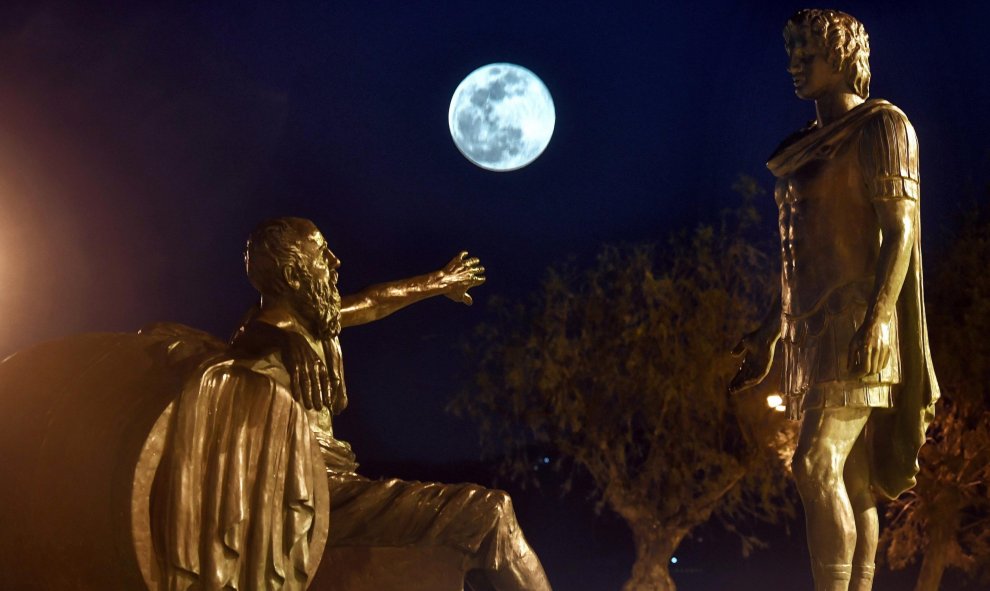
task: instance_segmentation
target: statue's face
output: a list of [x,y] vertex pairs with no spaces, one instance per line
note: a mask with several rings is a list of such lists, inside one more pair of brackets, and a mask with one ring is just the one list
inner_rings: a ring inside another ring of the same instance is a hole
[[301,246],[305,267],[301,271],[298,307],[312,324],[321,338],[336,336],[340,330],[339,319],[341,300],[337,286],[338,272],[340,261],[330,250],[322,234],[314,229]]
[[845,75],[829,63],[827,53],[819,39],[811,37],[805,29],[795,35],[788,46],[789,62],[787,69],[793,80],[796,95],[800,98],[808,100],[816,100],[828,94],[844,90],[847,84]]

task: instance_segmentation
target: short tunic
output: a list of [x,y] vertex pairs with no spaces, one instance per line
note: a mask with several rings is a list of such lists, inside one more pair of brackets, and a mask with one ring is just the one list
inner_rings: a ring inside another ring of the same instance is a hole
[[[843,406],[889,408],[895,404],[897,385],[902,382],[898,320],[896,313],[881,327],[883,342],[890,347],[890,361],[878,373],[854,377],[848,366],[849,345],[864,319],[873,289],[882,239],[875,203],[882,200],[919,199],[918,144],[913,128],[903,113],[891,105],[879,106],[872,101],[859,106],[823,129],[813,127],[784,143],[778,154],[791,149],[792,169],[778,176],[775,197],[778,204],[782,254],[782,341],[784,361],[782,385],[790,417],[797,418],[802,410]],[[793,146],[801,146],[803,153],[793,153]]]
[[893,407],[893,390],[901,378],[896,313],[881,327],[881,339],[891,350],[891,358],[880,372],[851,379],[848,364],[848,349],[853,337],[862,324],[866,311],[866,300],[873,286],[864,282],[851,284],[835,289],[823,302],[821,307],[806,315],[793,317],[786,315],[782,323],[784,366],[782,391],[786,393],[788,405],[804,410],[845,406],[887,408]]

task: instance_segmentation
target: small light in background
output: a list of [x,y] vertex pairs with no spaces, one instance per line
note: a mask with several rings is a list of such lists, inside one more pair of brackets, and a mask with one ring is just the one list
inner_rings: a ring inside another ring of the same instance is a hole
[[550,463],[550,459],[548,456],[544,456],[543,461],[544,464],[548,464]]
[[781,412],[785,411],[784,401],[782,396],[778,394],[774,394],[767,396],[767,405],[772,408],[776,411]]
[[677,564],[678,562],[678,558],[675,556],[671,558],[670,561],[673,564]]

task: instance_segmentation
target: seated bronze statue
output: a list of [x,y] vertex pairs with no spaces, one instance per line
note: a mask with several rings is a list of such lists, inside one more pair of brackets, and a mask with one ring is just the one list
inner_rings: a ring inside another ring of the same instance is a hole
[[289,369],[296,397],[310,411],[309,423],[326,463],[330,494],[330,529],[327,549],[338,547],[441,547],[455,552],[471,589],[520,590],[550,590],[549,585],[539,560],[524,538],[506,493],[471,484],[447,484],[368,479],[356,473],[357,464],[349,445],[333,437],[332,418],[348,405],[339,337],[340,329],[377,320],[415,302],[438,295],[471,305],[468,289],[485,281],[479,261],[462,253],[438,272],[370,287],[354,295],[340,297],[336,284],[339,261],[312,222],[296,218],[280,218],[263,223],[251,235],[245,256],[249,278],[261,294],[260,304],[250,312],[231,346],[243,357],[255,357],[275,349]]
[[[377,320],[411,303],[439,294],[470,304],[468,289],[485,281],[479,261],[463,253],[438,272],[369,288],[353,296],[340,298],[336,285],[338,262],[311,221],[285,217],[263,223],[250,237],[246,254],[248,277],[262,295],[230,343],[178,324],[153,324],[137,334],[86,334],[45,343],[16,354],[0,363],[0,413],[5,419],[0,445],[7,483],[0,490],[0,589],[106,589],[199,590],[388,589],[379,583],[385,572],[364,561],[337,563],[325,558],[335,549],[411,550],[414,559],[402,563],[408,576],[435,589],[549,590],[543,568],[521,533],[507,494],[477,486],[369,480],[358,475],[350,446],[333,438],[331,417],[347,405],[339,335],[341,328]],[[439,569],[452,574],[443,585],[429,586]],[[364,587],[348,586],[359,578]]]

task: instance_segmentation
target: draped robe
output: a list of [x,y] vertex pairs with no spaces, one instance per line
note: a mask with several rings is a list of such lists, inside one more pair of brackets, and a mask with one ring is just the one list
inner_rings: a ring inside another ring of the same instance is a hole
[[323,466],[304,408],[290,396],[287,373],[274,355],[258,359],[235,359],[221,353],[206,360],[186,383],[170,417],[167,440],[152,495],[153,532],[161,568],[170,591],[235,589],[241,591],[304,590],[319,558],[308,556],[313,533],[316,486],[326,486]]
[[[843,188],[818,198],[831,200],[851,206],[852,199],[909,199],[920,203],[920,178],[918,168],[918,142],[912,126],[902,111],[884,99],[870,99],[823,128],[812,125],[784,140],[767,165],[777,179],[776,198],[782,209],[785,202],[799,202],[806,197],[799,194],[785,198],[785,193],[818,182],[834,161],[854,150],[859,154],[856,170],[833,171],[835,185]],[[939,388],[932,366],[924,307],[919,207],[915,207],[914,232],[910,263],[896,306],[900,374],[891,411],[874,409],[866,428],[871,458],[872,487],[881,497],[894,498],[914,486],[918,468],[918,454],[925,441],[927,428],[933,419]],[[846,265],[840,264],[837,244],[843,234],[852,232],[845,246],[879,233],[879,227],[870,214],[858,220],[805,218],[806,228],[815,223],[821,232],[811,241],[805,235],[808,259],[796,262],[793,297],[783,297],[783,315],[800,315],[845,280],[859,277],[834,277],[851,271],[860,260],[852,260]],[[835,274],[820,273],[823,261]],[[862,181],[848,185],[849,179],[856,177]],[[784,284],[789,281],[785,260]],[[800,276],[802,265],[807,277]],[[857,223],[846,228],[846,221]]]

